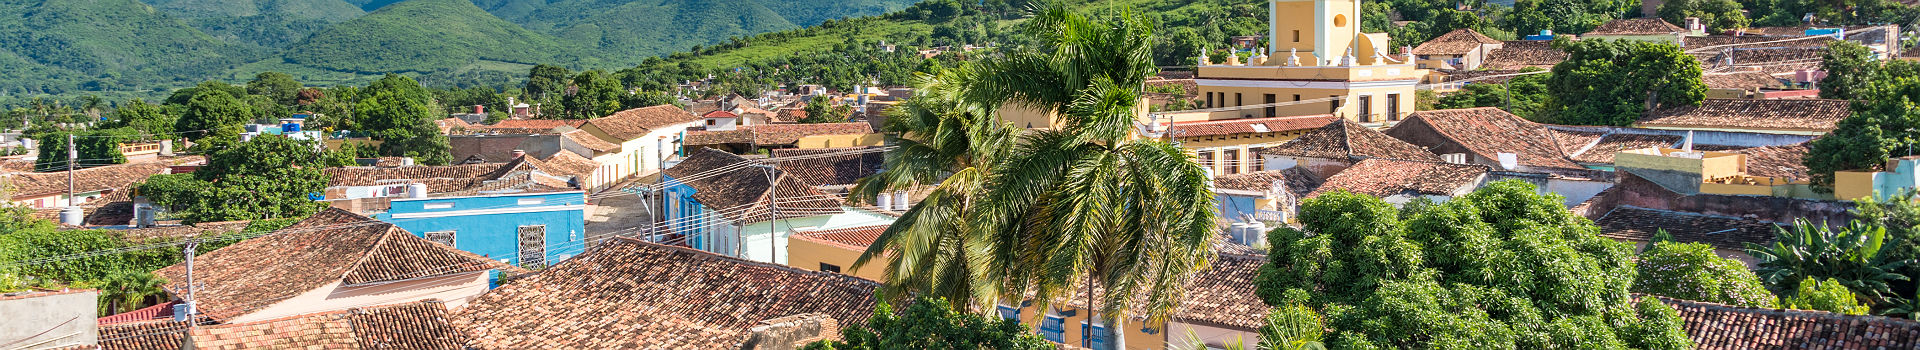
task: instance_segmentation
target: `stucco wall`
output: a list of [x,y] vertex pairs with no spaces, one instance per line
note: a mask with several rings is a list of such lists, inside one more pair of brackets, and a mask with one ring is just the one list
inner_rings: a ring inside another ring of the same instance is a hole
[[880,146],[885,144],[885,134],[868,134],[832,135],[814,135],[802,137],[796,142],[796,147],[804,149],[870,146]]
[[821,271],[821,264],[831,264],[840,268],[839,273],[881,282],[885,281],[885,268],[891,259],[884,257],[878,257],[859,269],[855,269],[853,265],[864,250],[855,250],[845,246],[802,238],[788,240],[788,266],[815,271]]
[[16,297],[0,297],[0,344],[6,344],[6,349],[42,349],[96,344],[98,339],[96,317],[98,292],[91,290],[78,290],[74,291],[45,293],[38,295]]
[[269,320],[284,317],[325,311],[408,302],[426,299],[438,299],[445,302],[448,308],[457,309],[473,298],[487,291],[489,286],[490,271],[480,271],[376,284],[353,286],[345,286],[335,282],[282,301],[257,311],[234,318],[229,323],[242,323]]

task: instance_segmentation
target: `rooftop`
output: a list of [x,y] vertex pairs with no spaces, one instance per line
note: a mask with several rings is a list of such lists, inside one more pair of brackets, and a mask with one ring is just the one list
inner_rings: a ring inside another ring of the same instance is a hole
[[[76,194],[81,194],[100,191],[115,191],[124,190],[133,184],[143,181],[151,175],[160,174],[170,166],[163,162],[137,163],[112,165],[81,169],[73,172],[73,189]],[[63,194],[68,190],[68,173],[63,171],[56,172],[28,172],[14,173],[1,177],[6,182],[10,182],[14,191],[13,196],[16,200]]]
[[1491,169],[1487,166],[1383,159],[1365,159],[1330,177],[1306,197],[1312,197],[1335,190],[1340,190],[1379,197],[1407,194],[1420,195],[1453,195],[1457,190],[1474,185]]
[[1685,33],[1685,29],[1674,25],[1659,18],[1633,18],[1631,19],[1619,19],[1608,22],[1584,34],[1585,36],[1604,35],[1620,36],[1637,35],[1652,35]]
[[1627,150],[1660,147],[1671,147],[1680,142],[1685,137],[1674,135],[1632,134],[1616,133],[1610,133],[1597,138],[1591,145],[1584,145],[1574,150],[1585,149],[1572,157],[1575,161],[1586,163],[1598,163],[1611,164],[1616,153]]
[[614,238],[593,253],[578,257],[484,294],[454,313],[453,324],[467,331],[472,340],[469,345],[480,348],[566,348],[705,349],[736,348],[751,335],[751,328],[773,319],[812,313],[827,315],[842,324],[863,324],[873,311],[878,283],[845,275],[803,270],[781,265],[747,261],[686,248],[654,244],[626,238]]
[[1821,311],[1758,309],[1703,302],[1661,298],[1662,302],[1677,310],[1683,322],[1682,328],[1694,342],[1696,349],[1710,350],[1755,349],[1909,349],[1920,348],[1920,322],[1877,316],[1852,316]]
[[448,309],[438,300],[424,300],[415,302],[308,314],[248,323],[205,325],[192,329],[184,322],[165,320],[109,325],[100,327],[100,348],[115,350],[180,350],[183,336],[191,333],[195,349],[315,348],[342,349],[462,349],[468,338],[450,325]]
[[1481,68],[1497,70],[1515,70],[1530,67],[1548,69],[1569,57],[1567,53],[1551,47],[1551,42],[1543,40],[1522,40],[1518,41],[1506,41],[1502,48],[1490,51]]
[[1484,45],[1493,44],[1502,44],[1502,41],[1489,37],[1467,28],[1461,28],[1436,37],[1413,48],[1413,53],[1420,55],[1457,55],[1469,53],[1481,49]]
[[1727,216],[1713,215],[1644,208],[1632,206],[1619,206],[1595,221],[1601,230],[1600,236],[1621,240],[1636,242],[1648,242],[1662,229],[1679,242],[1702,243],[1726,250],[1744,250],[1746,243],[1767,244],[1774,241],[1776,224],[1757,220]]
[[[881,152],[879,147],[846,147],[841,148],[791,149],[775,149],[771,151],[772,159],[777,159],[781,170],[788,173],[813,186],[838,186],[853,185],[864,178],[878,173],[884,164],[886,152]],[[869,151],[866,153],[834,155],[825,154],[854,151]]]
[[1706,99],[1698,106],[1681,106],[1657,110],[1639,120],[1634,126],[1653,128],[1665,127],[1699,129],[1822,132],[1831,131],[1837,127],[1837,123],[1851,114],[1848,101],[1824,99]]
[[702,119],[692,113],[672,105],[657,105],[620,111],[608,116],[587,120],[583,126],[592,125],[613,138],[620,140],[632,140],[648,134],[654,130],[676,124],[696,122]]
[[778,215],[783,218],[805,217],[839,212],[841,208],[839,198],[821,192],[787,172],[781,171],[775,175],[777,186],[770,186],[768,176],[762,168],[752,167],[701,176],[705,172],[749,162],[746,158],[722,151],[702,148],[688,151],[687,157],[680,163],[663,171],[666,175],[695,189],[694,199],[709,208],[722,211],[727,218],[736,222],[758,222],[769,218],[767,203],[771,196],[777,195],[781,202],[776,208],[785,210]]
[[1442,146],[1433,142],[1448,142],[1464,148],[1470,153],[1483,159],[1497,160],[1499,153],[1515,153],[1519,165],[1543,168],[1586,169],[1568,158],[1567,153],[1545,125],[1529,121],[1500,109],[1492,107],[1421,111],[1412,113],[1410,117],[1385,133],[1390,136],[1432,149]]
[[1342,160],[1356,160],[1372,158],[1430,161],[1441,161],[1440,157],[1421,147],[1399,140],[1350,120],[1341,119],[1337,122],[1327,124],[1279,145],[1263,149],[1260,153],[1270,155],[1307,157]]
[[719,131],[690,131],[684,143],[691,145],[744,144],[749,143],[757,145],[792,145],[805,136],[826,135],[861,135],[874,133],[872,125],[864,122],[849,122],[843,123],[779,124],[772,124],[741,126],[733,130]]
[[1172,137],[1191,137],[1288,132],[1318,128],[1341,118],[1328,114],[1318,115],[1274,117],[1181,122],[1171,123],[1168,135]]
[[1322,181],[1314,176],[1312,172],[1303,167],[1292,167],[1282,170],[1270,170],[1218,176],[1213,180],[1216,187],[1221,189],[1264,192],[1274,189],[1276,184],[1284,191],[1293,196],[1302,196],[1320,186]]
[[873,244],[881,234],[887,229],[890,225],[872,225],[830,229],[795,229],[792,237],[800,239],[830,244],[857,251],[863,251]]
[[[430,242],[390,224],[337,209],[327,209],[300,222],[270,234],[247,240],[198,256],[193,280],[202,286],[195,294],[202,312],[215,319],[228,319],[250,313],[332,283],[351,285],[439,276],[447,274],[496,269],[516,269],[490,259]],[[157,270],[155,274],[170,281],[166,289],[177,293],[185,287],[185,268],[183,263]]]
[[590,150],[597,152],[608,152],[620,150],[620,145],[600,139],[583,130],[574,130],[560,134],[565,138]]
[[577,128],[586,122],[586,120],[568,119],[506,119],[491,125],[475,126],[475,128],[498,129],[546,130],[550,130],[562,127],[573,128]]

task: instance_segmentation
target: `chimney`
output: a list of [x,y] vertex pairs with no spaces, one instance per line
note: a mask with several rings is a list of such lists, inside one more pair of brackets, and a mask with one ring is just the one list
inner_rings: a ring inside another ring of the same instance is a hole
[[1701,22],[1700,18],[1696,17],[1688,17],[1685,19],[1686,23],[1686,29],[1692,34],[1698,35],[1705,32],[1705,29]]
[[485,114],[485,109],[484,105],[474,105],[473,108],[473,114]]
[[520,149],[516,149],[511,151],[511,158],[516,158],[514,159],[520,158],[526,155],[525,151]]

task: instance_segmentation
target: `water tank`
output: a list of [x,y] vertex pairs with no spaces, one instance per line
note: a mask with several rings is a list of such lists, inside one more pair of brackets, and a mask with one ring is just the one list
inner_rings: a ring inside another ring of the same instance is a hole
[[75,226],[80,226],[84,224],[85,211],[81,207],[75,206],[68,206],[61,209],[58,216],[60,223]]
[[892,202],[893,196],[888,193],[883,193],[876,196],[875,201],[875,205],[879,208],[889,210],[894,210],[893,201]]
[[281,125],[281,131],[286,134],[296,133],[301,131],[301,124],[295,123],[285,123]]
[[1255,221],[1247,223],[1246,231],[1242,238],[1242,244],[1252,246],[1258,245],[1260,243],[1264,242],[1264,237],[1268,229],[1264,223]]
[[406,198],[427,198],[428,190],[426,185],[422,183],[411,183],[406,185]]
[[1229,237],[1234,243],[1241,244],[1246,244],[1244,237],[1248,227],[1248,223],[1232,223],[1228,232]]
[[142,203],[140,204],[136,204],[135,215],[135,226],[142,228],[151,227],[155,225],[155,218],[157,210],[149,204]]
[[895,211],[906,211],[909,207],[909,199],[907,191],[898,191],[893,194],[893,204],[896,206]]

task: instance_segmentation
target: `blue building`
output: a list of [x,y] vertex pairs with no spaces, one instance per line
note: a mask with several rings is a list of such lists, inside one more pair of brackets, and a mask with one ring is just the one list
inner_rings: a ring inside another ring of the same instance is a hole
[[585,249],[585,192],[577,191],[492,194],[470,196],[392,199],[391,210],[376,217],[436,243],[448,244],[458,249],[525,267],[552,265],[582,253]]

